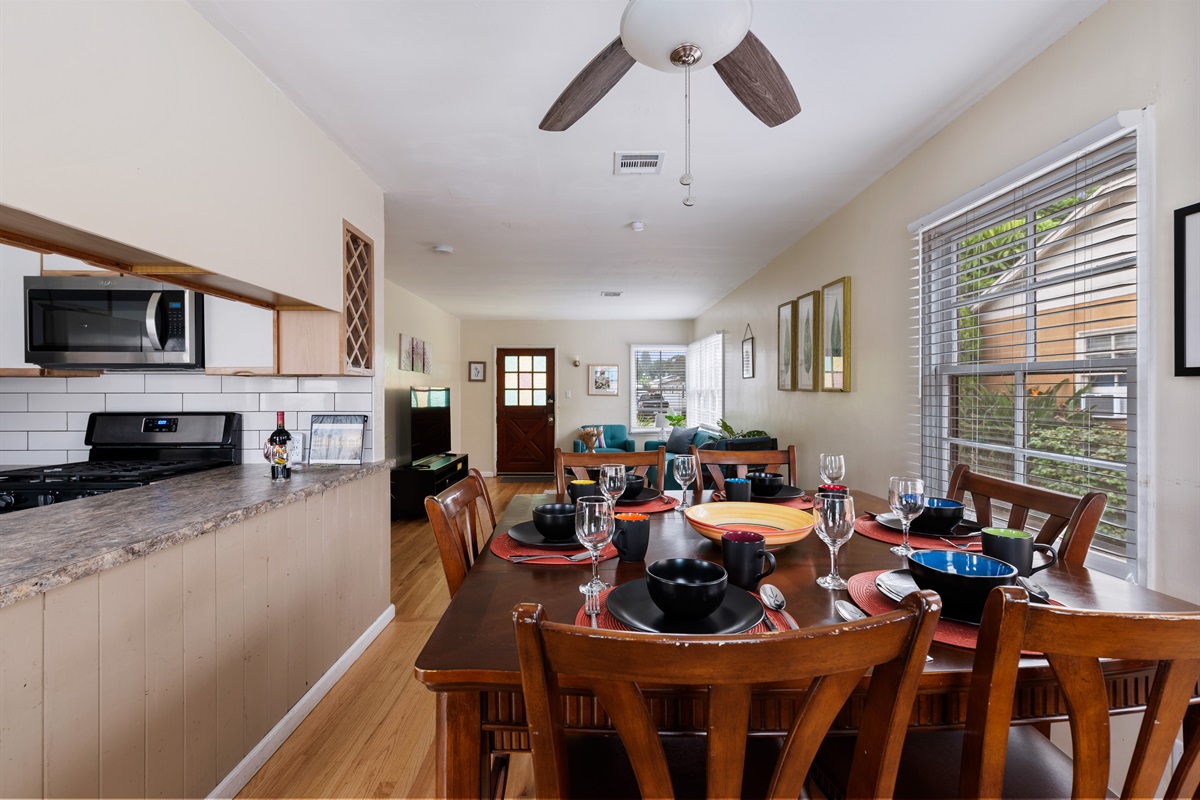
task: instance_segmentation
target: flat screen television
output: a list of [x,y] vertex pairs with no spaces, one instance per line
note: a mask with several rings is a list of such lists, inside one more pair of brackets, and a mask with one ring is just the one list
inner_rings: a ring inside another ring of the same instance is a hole
[[451,452],[451,426],[450,391],[448,387],[410,387],[410,427],[411,459],[413,463]]

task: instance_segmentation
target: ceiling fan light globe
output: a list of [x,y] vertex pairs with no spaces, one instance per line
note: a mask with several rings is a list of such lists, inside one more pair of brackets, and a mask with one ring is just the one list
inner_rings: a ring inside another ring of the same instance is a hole
[[739,45],[751,27],[752,9],[750,0],[630,0],[623,14],[620,28],[621,40],[627,53],[637,61],[658,70],[673,73],[681,69],[671,62],[671,53],[683,43],[693,43],[704,52],[696,68],[714,64]]

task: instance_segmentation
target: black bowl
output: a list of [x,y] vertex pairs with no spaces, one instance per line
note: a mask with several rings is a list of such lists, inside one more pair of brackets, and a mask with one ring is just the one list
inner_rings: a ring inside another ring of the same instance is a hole
[[532,511],[533,521],[539,533],[546,539],[550,541],[565,541],[575,537],[575,505],[555,503],[535,506]]
[[921,588],[933,590],[940,595],[943,603],[943,615],[958,620],[975,623],[980,621],[988,594],[997,586],[1015,585],[1017,569],[1006,562],[977,553],[958,550],[919,550],[906,557],[913,581]]
[[706,618],[722,605],[727,587],[727,572],[722,566],[701,559],[673,558],[656,561],[646,567],[647,585],[651,599],[666,616],[687,620],[696,620]]
[[626,486],[624,491],[619,498],[621,500],[633,500],[641,493],[645,486],[645,481],[643,476],[628,474],[626,476]]
[[936,533],[949,532],[962,521],[964,509],[963,503],[945,498],[927,497],[925,509],[912,523],[914,529]]
[[761,497],[769,497],[777,495],[782,489],[784,485],[783,477],[780,473],[757,472],[751,472],[746,475],[750,482],[753,495]]

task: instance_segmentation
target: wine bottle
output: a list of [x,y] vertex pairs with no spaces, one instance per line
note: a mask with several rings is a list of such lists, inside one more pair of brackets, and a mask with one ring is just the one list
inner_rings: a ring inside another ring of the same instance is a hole
[[286,481],[290,479],[291,448],[292,435],[284,427],[284,412],[280,411],[277,415],[277,427],[268,439],[263,456],[270,462],[272,481]]

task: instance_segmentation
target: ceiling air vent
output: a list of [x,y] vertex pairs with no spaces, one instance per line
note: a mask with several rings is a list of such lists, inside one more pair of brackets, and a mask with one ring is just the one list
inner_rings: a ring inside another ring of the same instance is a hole
[[623,292],[619,291],[602,291],[601,294],[602,297],[618,297],[622,296]]
[[618,152],[614,152],[614,175],[653,175],[661,173],[664,152]]

